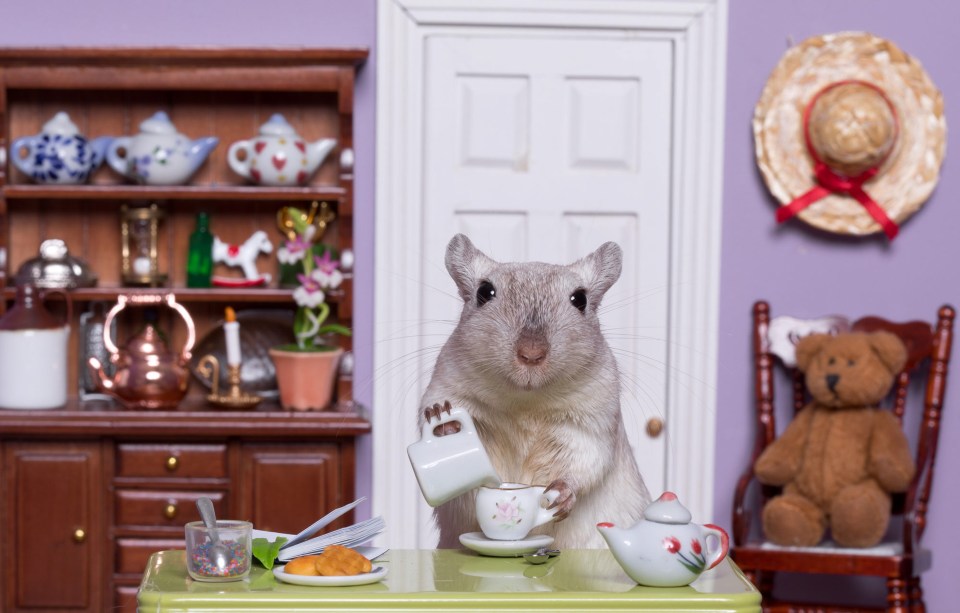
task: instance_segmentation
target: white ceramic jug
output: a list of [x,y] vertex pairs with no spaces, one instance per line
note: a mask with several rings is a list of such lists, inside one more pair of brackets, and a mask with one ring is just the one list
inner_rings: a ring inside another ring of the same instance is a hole
[[[474,423],[465,408],[456,407],[435,421],[428,420],[424,423],[420,441],[410,445],[407,451],[423,495],[429,505],[435,507],[482,485],[500,486],[501,481],[494,468],[476,431]],[[434,435],[434,429],[449,422],[459,422],[461,428],[458,432],[441,436]]]
[[[13,409],[51,409],[65,406],[67,399],[67,366],[71,303],[69,294],[61,290],[40,290],[29,283],[18,286],[15,304],[0,320],[0,408]],[[42,300],[52,292],[63,294],[67,302],[67,322],[60,321],[43,306]]]

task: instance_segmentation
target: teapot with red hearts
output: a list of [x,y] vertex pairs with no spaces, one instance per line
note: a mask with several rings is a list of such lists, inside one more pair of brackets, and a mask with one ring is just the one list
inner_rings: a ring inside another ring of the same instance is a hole
[[227,160],[232,170],[241,176],[261,185],[294,187],[305,185],[336,145],[336,139],[324,138],[311,143],[300,137],[294,129],[281,114],[274,114],[260,128],[259,135],[253,138],[234,142],[228,150]]

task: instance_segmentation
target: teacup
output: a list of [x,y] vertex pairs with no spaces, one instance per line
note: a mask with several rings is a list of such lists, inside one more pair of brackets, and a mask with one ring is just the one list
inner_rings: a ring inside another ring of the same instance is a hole
[[545,486],[514,483],[505,483],[498,487],[486,486],[479,488],[476,498],[476,515],[482,531],[487,538],[495,540],[519,540],[525,538],[533,528],[554,520],[557,509],[546,509],[560,495],[555,489],[545,494]]
[[[422,427],[421,440],[408,446],[408,455],[423,495],[428,504],[434,507],[483,485],[499,485],[501,481],[494,468],[476,431],[476,427],[465,409],[457,407],[440,416],[439,420],[427,420]],[[435,435],[434,430],[452,422],[460,423],[459,431],[441,436]]]

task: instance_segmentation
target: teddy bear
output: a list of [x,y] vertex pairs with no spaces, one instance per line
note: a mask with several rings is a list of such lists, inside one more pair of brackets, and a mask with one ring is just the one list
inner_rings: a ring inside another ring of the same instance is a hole
[[820,543],[828,526],[833,539],[839,546],[864,548],[877,545],[887,529],[891,508],[891,493],[906,492],[915,470],[906,438],[893,412],[877,408],[906,364],[907,352],[900,338],[890,332],[879,331],[871,333],[853,332],[835,335],[813,334],[800,339],[796,346],[796,360],[812,399],[795,417],[780,437],[768,446],[754,464],[755,475],[762,484],[782,487],[782,494],[769,500],[762,512],[762,526],[767,539],[779,545],[812,546]]

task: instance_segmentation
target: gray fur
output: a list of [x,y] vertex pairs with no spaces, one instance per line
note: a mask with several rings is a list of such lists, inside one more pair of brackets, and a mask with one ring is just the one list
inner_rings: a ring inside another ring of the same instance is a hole
[[[542,263],[497,263],[475,248],[467,237],[459,233],[449,242],[445,262],[464,304],[459,323],[439,354],[433,377],[422,399],[422,408],[446,401],[468,409],[494,465],[503,480],[546,485],[559,481],[573,495],[566,505],[570,517],[537,530],[555,535],[557,547],[604,547],[594,525],[602,520],[628,526],[638,520],[650,499],[627,440],[620,409],[620,385],[615,359],[601,332],[597,312],[604,294],[619,277],[622,265],[622,250],[612,241],[567,267]],[[440,547],[457,547],[460,533],[477,531],[472,492],[440,506],[434,514],[440,529]],[[546,352],[542,364],[523,363],[518,347],[530,346]],[[483,280],[495,286],[497,297],[477,307],[476,291]],[[587,291],[587,307],[583,314],[570,303],[570,295],[579,288]]]

